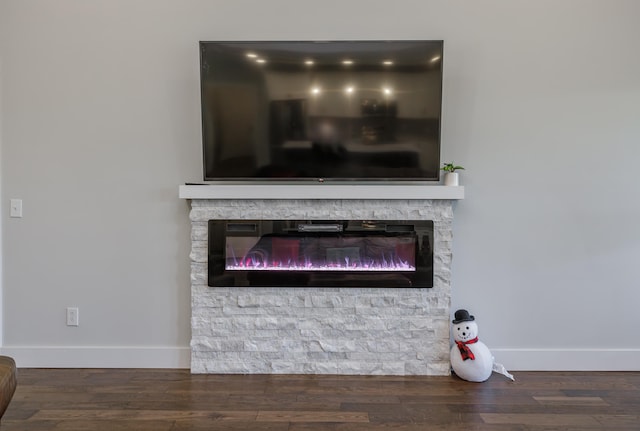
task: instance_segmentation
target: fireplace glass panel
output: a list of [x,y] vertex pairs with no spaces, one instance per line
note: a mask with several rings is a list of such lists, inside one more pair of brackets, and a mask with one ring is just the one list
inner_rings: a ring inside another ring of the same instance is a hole
[[337,287],[362,286],[432,287],[433,271],[432,261],[433,223],[429,221],[295,221],[273,220],[246,221],[236,220],[210,220],[209,225],[209,286],[333,286]]

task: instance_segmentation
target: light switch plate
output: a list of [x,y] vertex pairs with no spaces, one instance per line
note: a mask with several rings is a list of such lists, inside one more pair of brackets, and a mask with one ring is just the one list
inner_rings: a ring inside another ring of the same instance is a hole
[[10,217],[19,218],[23,217],[22,212],[22,199],[11,199],[10,202]]

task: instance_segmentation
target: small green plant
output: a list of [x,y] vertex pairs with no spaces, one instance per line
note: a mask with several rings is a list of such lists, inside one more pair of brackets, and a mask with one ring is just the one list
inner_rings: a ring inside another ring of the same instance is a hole
[[444,163],[442,168],[440,169],[446,172],[450,172],[452,173],[456,171],[457,170],[464,170],[465,168],[461,166],[456,165],[452,163]]

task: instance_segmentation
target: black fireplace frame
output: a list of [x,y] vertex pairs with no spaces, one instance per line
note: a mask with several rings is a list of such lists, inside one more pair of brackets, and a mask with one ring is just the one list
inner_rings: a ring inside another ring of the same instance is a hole
[[[208,221],[208,286],[213,287],[361,287],[428,288],[433,287],[433,251],[434,225],[432,220],[270,220],[213,219]],[[379,270],[374,272],[363,270],[320,271],[308,270],[280,271],[226,270],[226,252],[227,236],[238,237],[260,237],[259,241],[266,237],[273,236],[280,238],[322,238],[327,237],[364,238],[368,236],[410,238],[415,247],[415,270],[404,271],[400,270],[387,271]]]

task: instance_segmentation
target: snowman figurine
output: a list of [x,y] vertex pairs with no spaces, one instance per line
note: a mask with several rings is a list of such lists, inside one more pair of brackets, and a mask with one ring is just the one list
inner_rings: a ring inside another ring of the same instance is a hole
[[452,368],[456,375],[465,380],[476,382],[482,382],[487,380],[491,376],[492,371],[496,371],[513,380],[513,376],[507,372],[505,368],[500,364],[496,364],[492,355],[488,347],[482,342],[478,340],[478,327],[474,316],[469,314],[467,310],[461,309],[456,311],[452,329],[453,331],[454,344],[451,349],[450,358]]

